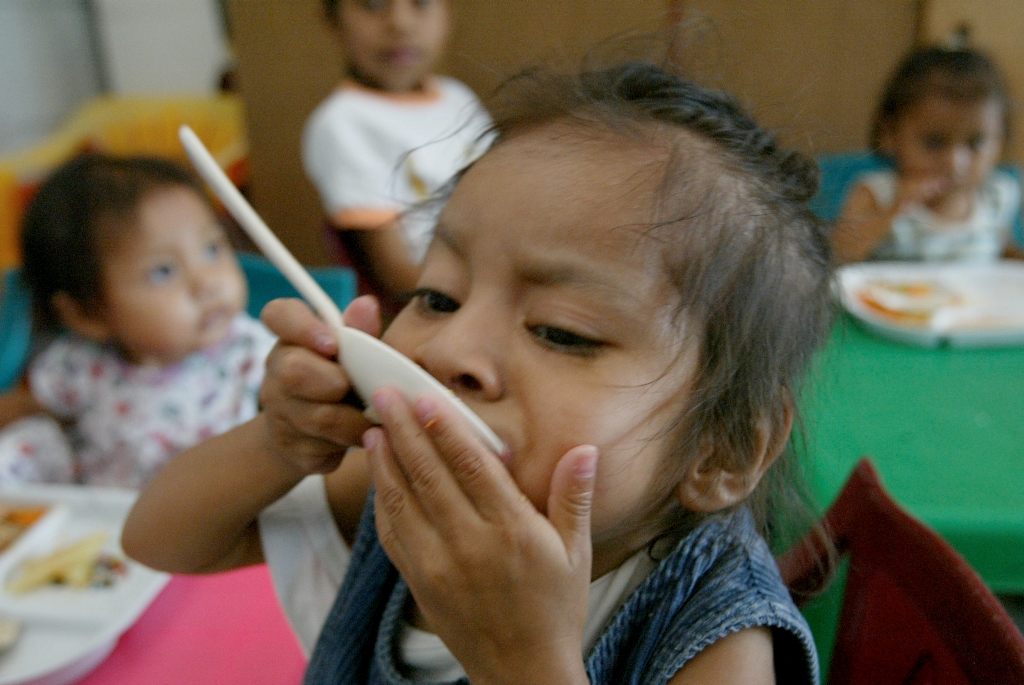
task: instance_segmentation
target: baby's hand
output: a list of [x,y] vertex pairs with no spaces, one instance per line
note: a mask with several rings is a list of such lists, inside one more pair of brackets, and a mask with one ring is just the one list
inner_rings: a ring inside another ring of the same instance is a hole
[[373,428],[364,437],[376,489],[375,498],[376,525],[382,546],[407,582],[423,616],[459,660],[474,683],[586,682],[582,653],[582,632],[587,610],[591,565],[590,514],[597,450],[590,446],[575,447],[563,456],[553,472],[546,517],[537,511],[498,458],[490,452],[444,403],[423,396],[412,405],[396,390],[387,387],[374,394],[374,403],[382,418],[384,430]]
[[[265,416],[269,440],[274,453],[294,466],[303,474],[331,472],[336,468],[348,447],[360,444],[361,435],[370,425],[355,401],[348,377],[336,360],[338,346],[333,332],[299,299],[278,299],[267,304],[262,313],[263,322],[281,339],[268,356],[266,374],[260,394],[260,403]],[[379,311],[372,297],[360,297],[350,304],[345,315],[347,324],[376,336],[380,329]]]

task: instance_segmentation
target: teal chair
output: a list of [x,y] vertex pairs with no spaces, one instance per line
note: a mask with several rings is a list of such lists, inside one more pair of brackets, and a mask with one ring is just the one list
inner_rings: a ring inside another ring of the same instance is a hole
[[3,293],[0,299],[0,391],[9,389],[19,381],[29,350],[32,326],[31,319],[31,302],[29,293],[22,280],[19,269],[11,269],[4,274]]
[[[0,301],[0,390],[7,390],[19,381],[31,346],[31,300],[18,269],[12,269],[4,275],[3,297]],[[242,253],[237,256],[249,283],[248,313],[257,318],[267,302],[278,297],[299,297],[297,292],[270,262],[260,256]],[[356,295],[356,276],[350,269],[337,267],[320,267],[308,269],[312,276],[335,302],[343,309]]]
[[820,218],[831,222],[839,218],[846,198],[858,178],[867,173],[892,168],[892,164],[884,158],[866,151],[858,151],[846,153],[819,156],[816,160],[821,171],[820,186],[818,192],[810,201],[811,208]]
[[[811,209],[822,219],[831,222],[839,218],[846,198],[858,178],[867,173],[892,168],[892,164],[887,159],[867,151],[856,151],[845,153],[818,156],[817,161],[821,170],[821,184],[818,192],[810,202]],[[1018,245],[1024,246],[1024,224],[1019,213],[1013,226],[1013,236]],[[1013,165],[1001,165],[1000,169],[1010,174],[1020,183],[1021,177],[1021,169]]]
[[[248,253],[239,253],[238,259],[246,275],[249,286],[248,313],[257,319],[264,306],[271,300],[284,297],[300,298],[298,292],[270,262],[261,256]],[[314,279],[343,310],[356,296],[357,292],[355,271],[344,267],[332,266],[328,267],[309,267],[308,270]]]

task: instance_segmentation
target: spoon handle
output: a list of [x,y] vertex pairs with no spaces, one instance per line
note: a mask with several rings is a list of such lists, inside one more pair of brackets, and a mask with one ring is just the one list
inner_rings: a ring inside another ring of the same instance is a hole
[[345,325],[343,316],[338,307],[269,228],[228,178],[190,127],[183,125],[179,131],[179,137],[189,157],[200,175],[210,186],[231,214],[265,255],[309,303],[324,321],[336,331]]

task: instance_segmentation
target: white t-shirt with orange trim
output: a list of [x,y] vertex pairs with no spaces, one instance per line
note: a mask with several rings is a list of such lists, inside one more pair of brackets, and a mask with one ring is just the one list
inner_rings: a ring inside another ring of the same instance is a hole
[[402,227],[412,258],[421,261],[431,238],[436,217],[429,210],[409,212],[429,198],[484,151],[487,144],[481,137],[490,125],[490,118],[471,89],[455,79],[432,76],[423,93],[394,94],[376,91],[347,80],[312,113],[303,133],[303,159],[306,173],[317,188],[326,211],[334,224],[356,228],[376,228],[402,215]]

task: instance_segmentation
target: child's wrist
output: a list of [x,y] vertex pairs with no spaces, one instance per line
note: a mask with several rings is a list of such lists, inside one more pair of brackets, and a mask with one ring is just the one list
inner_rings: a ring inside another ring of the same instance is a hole
[[253,431],[252,457],[260,463],[260,469],[271,482],[295,485],[309,474],[301,465],[286,457],[278,447],[272,436],[272,432],[268,418],[264,412],[260,412],[250,423]]
[[307,476],[320,473],[325,474],[334,470],[338,465],[345,450],[340,445],[332,452],[317,453],[317,448],[324,445],[315,446],[307,439],[299,440],[289,443],[272,424],[274,419],[262,411],[253,421],[260,433],[259,450],[259,459],[271,469],[271,476],[296,484]]

